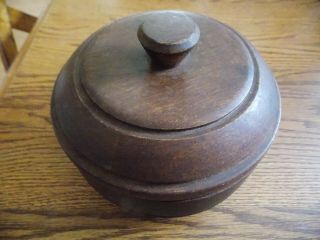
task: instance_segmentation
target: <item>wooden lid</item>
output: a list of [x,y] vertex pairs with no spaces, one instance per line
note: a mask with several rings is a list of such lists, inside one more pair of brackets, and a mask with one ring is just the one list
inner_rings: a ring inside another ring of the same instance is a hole
[[251,55],[245,43],[233,30],[214,20],[201,15],[177,11],[155,11],[132,16],[116,21],[110,25],[103,28],[89,38],[83,46],[76,61],[75,76],[80,79],[87,94],[102,110],[117,119],[132,125],[150,129],[163,130],[175,130],[195,128],[211,123],[227,115],[241,104],[248,94],[252,85],[255,70]]

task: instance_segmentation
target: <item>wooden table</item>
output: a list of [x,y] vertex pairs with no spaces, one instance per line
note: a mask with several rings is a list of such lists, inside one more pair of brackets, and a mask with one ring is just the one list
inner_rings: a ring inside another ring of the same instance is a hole
[[[20,57],[9,73],[8,85],[0,104],[0,239],[94,239],[117,238],[132,239],[136,238],[165,239],[203,238],[232,239],[295,239],[320,238],[320,1],[207,1],[179,0],[173,1],[101,0],[57,0],[52,2],[47,13],[31,35],[32,40],[28,41],[29,48],[23,50],[24,58]],[[242,187],[227,200],[213,209],[188,217],[165,219],[138,219],[121,212],[117,207],[103,199],[89,186],[61,149],[54,135],[49,113],[50,98],[53,85],[59,71],[70,55],[88,35],[107,23],[124,16],[145,10],[178,8],[206,14],[230,25],[247,37],[259,50],[273,71],[278,81],[282,96],[283,115],[279,133],[271,149]]]

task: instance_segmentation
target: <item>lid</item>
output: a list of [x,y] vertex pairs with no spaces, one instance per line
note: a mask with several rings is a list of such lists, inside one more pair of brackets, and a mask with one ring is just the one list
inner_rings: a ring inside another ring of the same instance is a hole
[[110,25],[103,28],[91,36],[82,49],[77,60],[75,72],[80,79],[85,90],[91,99],[105,112],[117,119],[132,125],[150,129],[163,130],[177,130],[194,128],[211,123],[225,116],[240,105],[249,93],[254,78],[254,64],[248,48],[242,39],[232,30],[223,24],[204,16],[187,12],[175,11],[155,11],[132,16],[116,21]]

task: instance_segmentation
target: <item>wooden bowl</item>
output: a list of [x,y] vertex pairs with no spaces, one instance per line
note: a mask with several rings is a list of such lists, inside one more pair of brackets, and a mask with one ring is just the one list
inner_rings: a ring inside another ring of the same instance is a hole
[[271,72],[257,51],[238,33],[222,23],[202,15],[179,11],[153,11],[130,16],[116,21],[91,35],[76,51],[64,66],[56,82],[52,98],[52,119],[56,134],[64,150],[94,188],[109,200],[132,212],[142,215],[165,216],[180,216],[195,213],[209,208],[228,197],[246,178],[269,148],[277,130],[280,119],[280,97],[276,82]]

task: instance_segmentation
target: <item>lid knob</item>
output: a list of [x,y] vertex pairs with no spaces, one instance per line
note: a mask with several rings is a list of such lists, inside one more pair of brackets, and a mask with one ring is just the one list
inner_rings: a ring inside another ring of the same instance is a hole
[[173,67],[181,62],[181,61],[198,42],[200,35],[200,31],[198,25],[189,17],[185,14],[173,11],[169,11],[152,14],[140,26],[137,33],[139,41],[152,59],[153,60],[159,63],[163,66],[169,68]]

